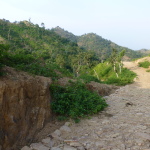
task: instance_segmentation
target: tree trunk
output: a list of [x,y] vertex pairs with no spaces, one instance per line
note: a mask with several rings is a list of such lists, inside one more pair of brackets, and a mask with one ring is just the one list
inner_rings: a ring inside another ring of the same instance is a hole
[[99,78],[97,72],[96,73],[95,69],[93,69],[98,79],[99,81]]

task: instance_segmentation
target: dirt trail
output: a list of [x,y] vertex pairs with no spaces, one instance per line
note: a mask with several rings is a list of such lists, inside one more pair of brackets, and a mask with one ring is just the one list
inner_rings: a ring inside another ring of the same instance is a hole
[[134,81],[137,81],[133,84],[135,84],[139,87],[146,88],[150,88],[150,73],[145,71],[148,70],[141,67],[138,67],[138,62],[124,62],[124,66],[129,69],[135,72],[135,74],[136,72],[138,76],[137,80]]
[[[73,123],[69,123],[56,131],[54,135],[58,135],[53,139],[54,143],[52,149],[59,150],[150,150],[150,91],[150,73],[147,73],[144,69],[137,67],[137,63],[129,62],[125,62],[124,66],[132,70],[138,74],[138,77],[133,84],[124,86],[119,89],[113,94],[109,96],[105,97],[107,102],[109,106],[106,110],[94,116],[90,119],[85,119],[81,121],[81,122],[77,124]],[[69,142],[64,143],[65,140],[69,140]]]

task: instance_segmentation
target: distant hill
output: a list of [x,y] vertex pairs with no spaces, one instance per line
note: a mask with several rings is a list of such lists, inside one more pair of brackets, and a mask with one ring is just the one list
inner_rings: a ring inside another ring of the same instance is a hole
[[94,33],[90,33],[79,36],[75,36],[75,35],[59,27],[55,27],[57,28],[52,28],[54,29],[52,30],[61,36],[68,39],[72,41],[77,41],[78,46],[80,46],[82,48],[87,49],[87,50],[96,52],[96,53],[102,61],[103,60],[107,59],[110,55],[112,51],[113,48],[117,49],[119,51],[126,50],[126,55],[127,57],[132,59],[134,58],[138,58],[143,56],[143,53],[139,51],[135,51],[125,47],[120,46],[109,40],[107,40],[98,35]]
[[150,50],[146,49],[142,49],[137,51],[140,52],[144,54],[150,54]]
[[67,31],[63,29],[58,26],[55,28],[50,29],[55,32],[59,35],[64,38],[66,38],[71,41],[77,43],[77,41],[78,37],[73,34],[72,33]]

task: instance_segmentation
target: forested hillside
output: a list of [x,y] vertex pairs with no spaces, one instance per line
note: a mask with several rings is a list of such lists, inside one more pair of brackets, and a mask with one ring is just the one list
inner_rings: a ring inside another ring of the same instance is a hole
[[[0,43],[2,44],[9,45],[6,47],[9,47],[7,51],[11,54],[11,56],[9,55],[7,60],[5,60],[6,65],[16,66],[16,65],[27,70],[31,70],[28,68],[34,64],[29,62],[36,62],[36,66],[34,67],[42,68],[40,67],[44,66],[47,68],[55,68],[60,69],[64,68],[66,72],[66,70],[75,74],[80,71],[91,67],[99,62],[97,55],[93,52],[90,52],[85,49],[80,48],[75,42],[71,42],[71,41],[65,38],[63,38],[54,32],[53,30],[45,29],[44,24],[43,22],[42,27],[39,27],[39,25],[35,25],[29,21],[23,21],[11,23],[7,20],[3,19],[4,20],[0,20]],[[30,65],[25,66],[25,59],[28,59],[28,62]]]
[[76,36],[69,32],[59,27],[57,27],[52,30],[54,31],[61,36],[66,38],[72,41],[77,41],[78,46],[82,47],[83,48],[88,50],[89,51],[94,51],[98,56],[100,60],[105,60],[109,57],[111,53],[113,48],[118,50],[120,53],[122,50],[126,50],[126,54],[125,54],[129,59],[138,58],[144,56],[144,54],[139,51],[135,51],[118,45],[109,40],[107,40],[98,35],[94,33],[91,33],[85,34],[81,36]]
[[[133,82],[134,77],[135,78],[136,74],[123,67],[122,60],[127,50],[122,48],[119,49],[115,44],[110,41],[107,41],[93,33],[77,37],[70,33],[65,31],[64,37],[68,35],[68,38],[64,38],[59,35],[53,30],[45,29],[44,23],[40,24],[43,26],[35,25],[30,21],[24,21],[16,22],[12,23],[4,19],[0,21],[0,76],[5,75],[6,72],[2,69],[6,65],[15,68],[20,71],[21,70],[25,71],[33,75],[38,75],[52,78],[53,83],[50,87],[54,101],[52,104],[52,111],[61,117],[70,117],[74,119],[78,122],[80,117],[82,117],[99,112],[99,111],[104,109],[107,105],[104,99],[100,97],[95,93],[93,93],[87,89],[86,85],[92,81],[102,83],[112,84],[119,85],[125,85]],[[58,85],[58,80],[69,76],[68,83],[67,87]],[[101,61],[107,59],[104,63]],[[62,29],[56,27],[60,30]],[[76,43],[76,38],[78,43]]]

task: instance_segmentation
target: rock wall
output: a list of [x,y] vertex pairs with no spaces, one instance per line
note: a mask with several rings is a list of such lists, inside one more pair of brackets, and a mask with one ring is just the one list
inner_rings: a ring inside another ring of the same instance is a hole
[[22,72],[15,71],[14,69],[7,67],[6,66],[5,70],[8,74],[4,77],[0,77],[0,146],[2,146],[2,150],[15,150],[17,149],[16,145],[24,145],[33,140],[34,136],[39,130],[43,128],[44,124],[49,120],[50,120],[51,115],[50,108],[50,99],[49,87],[52,82],[50,78],[40,77],[38,76],[34,77]]

